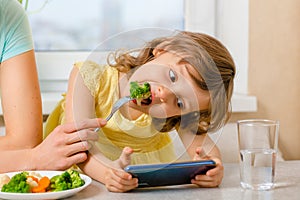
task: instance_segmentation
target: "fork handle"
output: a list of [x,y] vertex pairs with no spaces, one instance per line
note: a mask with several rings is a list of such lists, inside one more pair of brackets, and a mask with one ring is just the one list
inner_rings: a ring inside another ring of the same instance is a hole
[[106,117],[106,121],[109,121],[114,114],[116,112],[112,112]]

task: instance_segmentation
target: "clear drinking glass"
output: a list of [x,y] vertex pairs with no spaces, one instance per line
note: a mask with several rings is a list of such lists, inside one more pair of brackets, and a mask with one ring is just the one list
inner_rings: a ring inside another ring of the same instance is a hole
[[259,119],[249,119],[247,120],[241,120],[237,122],[238,134],[238,139],[240,155],[240,183],[242,187],[246,189],[261,190],[268,190],[273,188],[274,186],[275,171],[276,159],[278,148],[279,122],[275,120]]

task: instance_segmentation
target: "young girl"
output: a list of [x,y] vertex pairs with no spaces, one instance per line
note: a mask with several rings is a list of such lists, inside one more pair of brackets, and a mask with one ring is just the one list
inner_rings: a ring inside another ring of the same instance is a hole
[[115,101],[122,97],[130,95],[130,82],[135,81],[141,84],[147,82],[151,84],[151,98],[140,106],[133,101],[122,106],[99,132],[99,140],[88,153],[88,160],[79,166],[84,172],[93,178],[105,184],[109,191],[118,192],[128,191],[138,186],[138,180],[121,169],[129,164],[134,164],[168,162],[173,162],[179,159],[175,154],[173,143],[168,132],[176,129],[191,159],[202,159],[204,154],[206,159],[212,159],[217,163],[217,167],[208,171],[206,175],[198,175],[190,182],[203,187],[216,187],[221,183],[223,176],[223,169],[220,154],[218,149],[215,145],[210,152],[202,152],[201,146],[205,140],[212,142],[206,136],[208,132],[216,131],[228,121],[230,111],[229,106],[233,88],[233,80],[235,73],[235,67],[232,57],[224,46],[218,41],[210,36],[204,34],[188,32],[180,32],[175,35],[168,37],[157,38],[147,43],[145,47],[140,50],[125,52],[116,52],[113,56],[114,60],[106,65],[99,65],[93,62],[76,63],[71,73],[66,98],[61,101],[53,113],[49,116],[46,127],[46,134],[50,132],[54,127],[62,123],[73,122],[84,119],[97,117],[104,118],[108,116]]

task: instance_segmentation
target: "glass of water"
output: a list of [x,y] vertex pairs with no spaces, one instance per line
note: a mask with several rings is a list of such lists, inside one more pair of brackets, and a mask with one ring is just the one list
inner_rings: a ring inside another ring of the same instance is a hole
[[248,119],[246,120],[240,120],[237,122],[238,134],[238,139],[240,155],[240,183],[242,187],[246,189],[261,190],[271,190],[274,186],[275,171],[276,159],[278,148],[279,122],[275,120],[259,119]]

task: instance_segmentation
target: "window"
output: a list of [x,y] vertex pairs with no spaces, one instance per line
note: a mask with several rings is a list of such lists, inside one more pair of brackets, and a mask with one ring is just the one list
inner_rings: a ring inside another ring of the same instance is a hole
[[[103,51],[118,48],[122,45],[117,44],[105,43],[107,38],[116,34],[137,29],[146,29],[138,34],[149,39],[158,36],[155,34],[164,34],[158,30],[173,29],[196,31],[207,33],[219,39],[230,51],[236,63],[237,69],[237,73],[235,81],[235,94],[242,95],[247,95],[248,89],[247,85],[248,79],[248,12],[249,2],[237,0],[226,0],[226,2],[219,0],[150,0],[91,0],[87,1],[79,0],[30,0],[28,11],[37,53],[37,60],[42,91],[54,91],[61,90],[65,91],[66,84],[70,69],[74,61],[82,59],[84,60],[90,51],[96,48],[101,42]],[[131,40],[127,40],[123,38],[121,40],[123,45],[131,45]],[[155,27],[157,31],[151,32],[146,30],[150,27]],[[253,103],[257,99],[251,99],[250,104],[254,106]],[[248,100],[244,104],[249,105]],[[249,111],[241,109],[236,109],[242,111]],[[57,82],[54,87],[53,81]],[[234,104],[232,109],[235,110]]]
[[[120,33],[137,29],[142,29],[152,27],[159,28],[184,30],[184,0],[125,0],[89,0],[88,2],[80,0],[44,0],[44,2],[40,0],[30,0],[28,9],[29,17],[31,23],[36,51],[88,51],[93,50],[96,46],[112,36]],[[146,29],[142,34],[147,34]],[[123,40],[123,43],[131,41]],[[109,45],[104,49],[110,49]],[[118,44],[120,46],[127,44]]]

